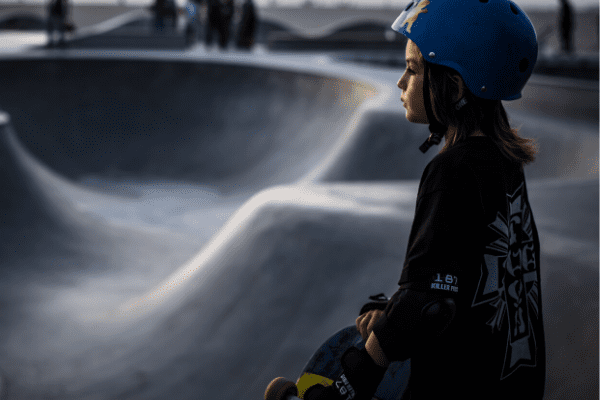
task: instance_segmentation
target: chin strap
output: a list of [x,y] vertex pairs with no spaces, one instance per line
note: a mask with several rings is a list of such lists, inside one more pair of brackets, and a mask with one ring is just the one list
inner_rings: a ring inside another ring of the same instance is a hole
[[[433,113],[432,108],[429,91],[429,79],[428,75],[429,67],[429,63],[425,61],[423,92],[424,104],[428,119],[430,123],[429,127],[430,135],[428,138],[419,148],[424,154],[434,145],[438,145],[447,132],[448,127],[439,122],[435,117]],[[456,110],[460,110],[463,106],[467,104],[467,99],[464,97],[455,104]]]
[[432,110],[429,89],[429,79],[428,75],[429,67],[428,62],[425,62],[424,75],[423,94],[424,104],[428,120],[430,122],[429,129],[431,133],[429,137],[419,148],[424,154],[434,145],[438,145],[441,141],[447,131],[447,127],[440,123],[435,117]]

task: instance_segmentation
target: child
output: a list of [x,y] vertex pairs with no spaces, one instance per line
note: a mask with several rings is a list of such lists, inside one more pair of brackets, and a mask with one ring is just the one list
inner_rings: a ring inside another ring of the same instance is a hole
[[518,99],[536,64],[538,47],[535,31],[527,15],[510,0],[417,0],[408,5],[391,27],[408,38],[406,53],[407,68],[398,83],[409,122],[429,124],[430,136],[420,149],[424,152],[445,138],[445,145],[425,169],[420,182],[414,219],[398,290],[382,309],[367,311],[357,319],[357,327],[367,341],[365,350],[351,348],[341,357],[344,371],[331,387],[313,386],[304,395],[305,400],[338,399],[371,400],[390,362],[411,359],[411,374],[405,398],[413,400],[470,399],[512,399],[542,400],[544,394],[545,372],[545,344],[542,318],[539,239],[528,198],[523,166],[533,161],[536,152],[531,140],[518,137],[516,129],[511,128],[501,101]]

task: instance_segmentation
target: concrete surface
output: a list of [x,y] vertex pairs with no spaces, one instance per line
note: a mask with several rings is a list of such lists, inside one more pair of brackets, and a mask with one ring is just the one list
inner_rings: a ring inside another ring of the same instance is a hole
[[[0,399],[260,399],[268,382],[276,376],[295,378],[316,347],[334,331],[353,322],[369,294],[394,292],[405,253],[420,174],[436,149],[423,156],[417,147],[428,135],[427,126],[407,123],[399,103],[400,92],[395,86],[401,71],[339,63],[322,54],[208,53],[199,48],[189,52],[38,51],[0,55],[0,105],[11,115],[0,122],[1,225],[0,294]],[[534,76],[518,102],[504,102],[513,126],[520,127],[520,135],[539,140],[538,160],[526,169],[530,198],[541,241],[542,285],[548,355],[547,399],[594,398],[598,396],[598,124],[598,93],[588,85]],[[554,107],[566,91],[573,94],[570,107]]]

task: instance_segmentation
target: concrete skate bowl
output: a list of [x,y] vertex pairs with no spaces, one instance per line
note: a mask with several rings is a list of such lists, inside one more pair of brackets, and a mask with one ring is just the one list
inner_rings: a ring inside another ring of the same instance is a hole
[[363,102],[366,92],[374,92],[374,88],[360,82],[258,67],[207,63],[125,60],[64,59],[60,60],[4,60],[0,103],[11,116],[12,123],[22,142],[34,157],[61,175],[75,181],[93,177],[112,180],[132,178],[139,180],[175,180],[212,186],[223,192],[246,190],[256,191],[266,186],[291,182],[301,177],[329,152],[336,143],[344,124]]
[[164,34],[156,31],[152,12],[147,9],[137,9],[111,18],[96,24],[78,29],[73,36],[68,39],[68,48],[83,48],[88,49],[99,48],[122,49],[157,49],[182,50],[186,47],[185,35],[172,31],[170,24]]
[[[132,358],[132,338],[156,330],[153,321],[149,332],[142,323],[112,322],[109,327],[86,324],[84,316],[99,315],[161,283],[203,248],[224,240],[206,242],[217,232],[230,230],[221,227],[250,196],[269,186],[294,183],[316,167],[339,145],[361,108],[377,93],[374,87],[360,81],[256,65],[230,63],[118,59],[10,57],[3,59],[0,98],[7,115],[2,122],[2,259],[0,267],[2,294],[0,362],[0,392],[3,398],[139,398],[165,397],[174,389],[181,398],[195,398],[201,392],[218,399],[246,392],[250,381],[244,378],[231,386],[208,373],[190,387],[163,369],[166,359],[170,370],[181,353],[164,358],[153,345],[152,358],[162,366],[156,372],[163,377],[148,387],[148,372]],[[191,364],[177,362],[176,375],[191,377],[188,370],[209,367],[228,355],[206,341],[218,327],[209,321],[216,310],[206,308],[206,327],[189,330],[197,345],[182,341],[212,356],[202,356]],[[205,235],[171,227],[158,221],[157,200],[172,199],[175,192],[183,193],[182,204],[168,206],[188,221],[174,223],[180,228],[212,215],[213,226]],[[104,216],[96,204],[116,201],[123,205],[122,211],[128,215],[143,197],[154,211],[135,224]],[[218,301],[239,298],[234,292],[215,296],[212,288],[208,298]],[[180,206],[206,210],[187,218]],[[113,353],[116,348],[126,351],[127,355]],[[238,238],[240,246],[246,241],[245,234]],[[209,335],[199,339],[197,332]],[[234,342],[245,343],[240,336]]]
[[[268,382],[277,375],[294,379],[315,348],[331,333],[353,322],[369,294],[395,291],[408,240],[420,173],[435,151],[423,156],[417,149],[427,135],[426,127],[407,123],[402,113],[388,109],[385,90],[361,80],[248,63],[79,58],[55,60],[35,58],[5,59],[0,66],[0,100],[13,119],[2,132],[3,240],[0,288],[0,398],[55,399],[260,399]],[[591,210],[597,221],[597,153],[583,157],[585,148],[597,144],[597,137],[573,123],[567,136],[557,124],[528,120],[515,113],[513,123],[540,139],[539,177],[529,182],[536,220],[550,242],[545,244],[547,320],[551,327],[569,325],[563,342],[549,346],[552,354],[598,354],[597,347],[578,339],[593,337],[597,303],[584,283],[599,280],[580,266],[594,260],[587,243],[594,234],[589,212],[583,220],[577,210]],[[568,236],[571,252],[556,244],[564,237],[548,234],[548,228],[575,223],[578,228]],[[564,383],[564,357],[555,357],[549,381]],[[568,370],[582,371],[594,363],[572,356]],[[556,273],[552,281],[551,268],[569,266],[569,278]],[[188,229],[192,224],[212,224],[211,230]],[[574,298],[572,306],[566,307],[560,296]],[[552,398],[566,398],[559,387]],[[568,177],[585,178],[580,185]],[[562,291],[552,294],[552,283]]]

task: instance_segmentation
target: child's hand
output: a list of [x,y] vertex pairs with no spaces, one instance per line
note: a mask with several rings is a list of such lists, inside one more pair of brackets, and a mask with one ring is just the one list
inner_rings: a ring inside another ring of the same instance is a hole
[[379,310],[372,310],[365,313],[358,317],[356,321],[356,325],[359,332],[364,340],[367,340],[369,336],[373,329],[373,327],[383,313],[383,311]]

